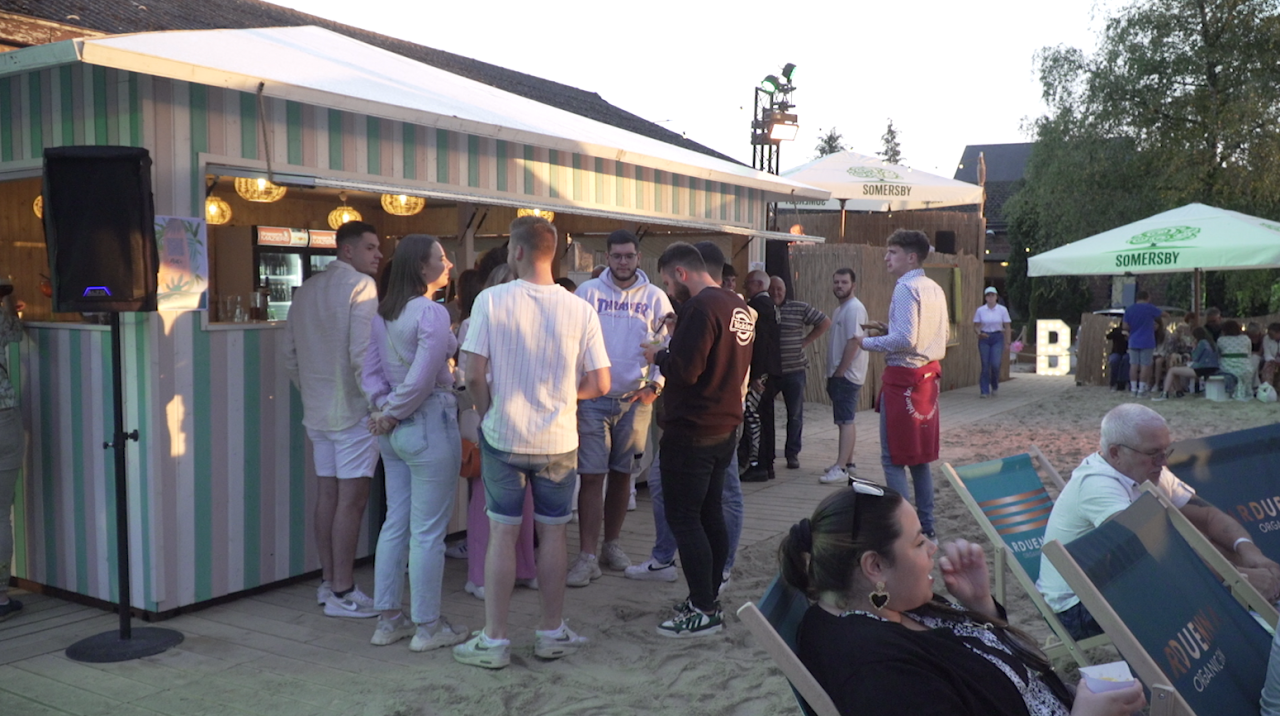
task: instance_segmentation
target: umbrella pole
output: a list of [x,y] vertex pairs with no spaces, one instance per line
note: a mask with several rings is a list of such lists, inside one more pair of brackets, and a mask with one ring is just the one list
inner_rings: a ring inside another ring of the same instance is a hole
[[1192,300],[1192,311],[1199,318],[1201,314],[1201,302],[1203,271],[1199,268],[1193,269]]
[[841,217],[840,230],[840,239],[843,243],[845,239],[846,215],[845,207],[846,203],[846,199],[841,199],[839,200],[841,212],[840,219]]

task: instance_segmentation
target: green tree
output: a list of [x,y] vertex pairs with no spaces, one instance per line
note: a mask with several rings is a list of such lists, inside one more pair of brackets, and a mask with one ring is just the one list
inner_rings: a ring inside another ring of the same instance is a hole
[[892,119],[889,119],[887,128],[885,134],[881,137],[883,147],[882,151],[876,154],[890,164],[900,164],[904,161],[902,156],[898,130],[894,127]]
[[[1012,243],[1037,253],[1193,201],[1280,219],[1280,173],[1274,172],[1280,148],[1280,0],[1138,0],[1118,10],[1106,20],[1097,52],[1091,55],[1068,47],[1045,48],[1036,56],[1048,113],[1029,127],[1036,143],[1028,164],[1025,188],[1006,205]],[[1075,308],[1066,279],[1025,281],[1025,260],[1009,267],[1024,273],[1011,279],[1011,298],[1035,309],[1063,312]],[[1263,280],[1240,275],[1228,279],[1237,289],[1223,289],[1222,309],[1230,313],[1258,302]]]
[[843,137],[834,126],[827,133],[819,138],[819,141],[815,148],[816,154],[815,159],[841,152],[847,150],[842,141]]

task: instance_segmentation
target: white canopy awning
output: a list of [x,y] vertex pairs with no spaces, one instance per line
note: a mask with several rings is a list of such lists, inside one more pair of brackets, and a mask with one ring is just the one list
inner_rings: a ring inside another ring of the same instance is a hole
[[786,178],[829,191],[832,199],[825,201],[795,201],[798,208],[820,210],[839,210],[883,212],[981,204],[983,200],[983,187],[931,174],[903,166],[888,164],[879,158],[843,150],[781,173]]
[[611,159],[706,180],[764,190],[768,201],[826,200],[826,191],[634,133],[492,87],[321,28],[303,27],[155,32],[70,41],[0,54],[0,76],[75,61],[172,79],[256,93],[262,82],[264,95],[449,130]]

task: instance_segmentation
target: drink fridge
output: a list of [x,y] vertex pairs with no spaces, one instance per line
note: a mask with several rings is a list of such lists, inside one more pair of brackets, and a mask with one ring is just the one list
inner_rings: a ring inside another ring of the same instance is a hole
[[336,231],[312,230],[282,227],[257,226],[254,230],[254,258],[256,285],[267,297],[267,320],[286,320],[292,301],[293,293],[307,278],[325,269],[336,257]]

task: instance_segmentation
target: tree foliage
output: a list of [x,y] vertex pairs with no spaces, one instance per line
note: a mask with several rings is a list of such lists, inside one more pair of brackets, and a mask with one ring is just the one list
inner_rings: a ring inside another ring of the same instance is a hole
[[815,148],[816,153],[815,159],[841,152],[847,150],[842,141],[843,137],[834,126],[827,133],[819,138],[819,141]]
[[892,119],[889,119],[887,128],[885,134],[881,137],[883,149],[876,154],[890,164],[900,164],[904,161],[902,156],[898,130],[894,127]]
[[[1137,0],[1106,19],[1096,54],[1065,47],[1045,48],[1035,58],[1049,112],[1030,127],[1036,142],[1027,167],[1025,187],[1005,207],[1012,245],[1037,253],[1194,201],[1271,218],[1280,217],[1280,45],[1280,0]],[[1070,279],[1034,280],[1034,291],[1025,279],[1025,260],[1009,267],[1024,272],[1010,286],[1011,299],[1057,314],[1073,310]],[[1223,279],[1222,309],[1232,314],[1257,300],[1262,280],[1241,275]]]

